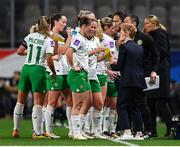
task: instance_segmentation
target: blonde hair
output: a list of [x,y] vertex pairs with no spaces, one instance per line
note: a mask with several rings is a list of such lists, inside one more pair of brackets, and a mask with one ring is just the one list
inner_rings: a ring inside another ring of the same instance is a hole
[[34,24],[36,25],[32,25],[29,30],[29,33],[33,33],[37,32],[39,28],[38,29],[38,24]]
[[108,17],[105,17],[100,20],[98,20],[98,27],[96,36],[101,40],[103,39],[103,35],[104,29],[105,26],[109,26],[108,27],[113,25],[113,21],[112,18]]
[[121,26],[121,29],[125,32],[129,32],[129,37],[132,39],[135,37],[136,29],[134,25],[132,24],[127,23],[123,23]]
[[46,16],[41,16],[38,20],[38,31],[37,32],[41,33],[39,34],[44,34],[46,36],[50,35],[49,34],[49,24],[50,26],[49,18]]
[[101,41],[103,38],[103,28],[102,30],[100,19],[98,19],[98,26],[96,34],[96,35]]
[[82,17],[92,14],[92,12],[91,11],[81,10],[80,11],[78,15],[78,17]]
[[160,23],[160,20],[157,16],[153,15],[149,15],[146,19],[152,22],[153,24],[154,22],[156,26],[166,31],[166,27]]
[[36,24],[31,26],[29,30],[30,33],[34,33],[37,32],[46,36],[50,35],[49,34],[49,27],[50,23],[48,17],[46,16],[41,16],[40,18],[39,16],[38,22]]
[[104,30],[104,27],[107,26],[112,26],[113,24],[113,19],[109,17],[105,17],[100,20],[100,21],[102,29]]

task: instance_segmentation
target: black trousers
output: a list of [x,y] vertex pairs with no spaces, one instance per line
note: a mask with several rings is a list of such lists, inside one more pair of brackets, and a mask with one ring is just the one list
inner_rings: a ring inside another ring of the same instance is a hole
[[158,114],[160,115],[162,119],[165,123],[167,128],[167,133],[170,133],[171,125],[172,127],[171,120],[171,113],[170,109],[168,105],[167,98],[148,98],[147,101],[149,107],[151,111],[152,127],[152,134],[157,134],[157,129],[156,118]]
[[[120,79],[120,75],[119,77],[115,78],[114,82],[116,87],[117,93],[118,91],[117,101],[118,103],[118,99],[120,98],[118,98],[120,95],[119,89],[120,87],[120,83],[119,85],[120,81],[119,83]],[[119,124],[120,122],[119,118],[120,120],[119,115],[117,115],[117,119],[116,132],[119,132],[120,130],[119,126],[121,125]]]
[[137,100],[139,110],[140,109],[142,116],[143,123],[144,125],[144,129],[143,131],[147,132],[151,132],[152,130],[152,125],[151,116],[151,112],[149,106],[147,104],[147,99],[144,93],[142,96],[140,96]]
[[137,131],[142,131],[142,122],[141,113],[138,107],[137,99],[143,96],[143,92],[141,88],[131,87],[121,87],[120,86],[119,91],[120,96],[119,94],[117,101],[117,111],[119,119],[119,129],[122,130],[131,129],[130,120],[129,122],[129,117],[131,118],[134,125],[134,130]]

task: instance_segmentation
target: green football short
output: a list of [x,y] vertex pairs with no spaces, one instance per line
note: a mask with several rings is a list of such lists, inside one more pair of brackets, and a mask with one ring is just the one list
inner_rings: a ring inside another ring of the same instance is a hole
[[116,87],[114,82],[108,82],[107,85],[107,96],[112,97],[117,97],[118,95]]
[[50,78],[50,72],[46,71],[46,90],[48,91],[50,88],[50,84],[49,86],[50,80],[49,82]]
[[52,91],[61,90],[69,88],[69,86],[67,82],[67,75],[56,75],[56,78],[54,79],[53,80],[51,75],[49,75],[49,82],[48,80],[49,89],[47,89]]
[[87,91],[91,91],[91,89],[90,80],[88,78],[87,87]]
[[90,80],[90,84],[91,90],[93,93],[97,92],[101,92],[101,88],[100,83],[98,80]]
[[100,85],[101,87],[106,85],[107,81],[107,75],[101,74],[103,75],[99,75],[99,73],[97,76],[100,83]]
[[84,70],[78,71],[74,71],[76,70],[71,69],[68,74],[67,79],[69,85],[71,90],[76,93],[79,93],[84,92],[88,90],[88,73]]
[[29,92],[31,89],[32,91],[33,92],[40,92],[45,93],[46,91],[46,71],[44,67],[35,65],[24,65],[21,72],[20,81],[18,87],[18,89],[22,91]]

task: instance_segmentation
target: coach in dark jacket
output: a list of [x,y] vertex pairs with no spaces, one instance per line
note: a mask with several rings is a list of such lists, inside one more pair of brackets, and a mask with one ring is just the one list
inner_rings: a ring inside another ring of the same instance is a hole
[[[155,80],[157,75],[156,72],[157,74],[159,59],[159,54],[157,48],[153,39],[150,35],[144,33],[138,29],[139,20],[138,16],[134,15],[127,15],[124,21],[127,23],[133,24],[137,29],[134,39],[135,42],[139,45],[143,47],[144,51],[144,59],[143,57],[145,76],[147,77],[151,77],[151,80]],[[138,100],[138,104],[140,111],[141,111],[144,124],[144,137],[147,138],[151,137],[152,126],[150,109],[149,108],[147,104],[147,101],[144,92],[144,96],[139,98]]]
[[161,24],[160,23],[159,19],[155,16],[154,15],[150,15],[145,19],[144,28],[145,32],[146,32],[151,35],[155,42],[158,49],[160,55],[160,59],[159,66],[157,73],[159,74],[160,78],[160,88],[156,90],[151,91],[148,95],[148,103],[152,112],[153,131],[155,135],[156,133],[157,135],[156,126],[156,106],[157,104],[158,111],[163,120],[165,121],[167,129],[165,136],[170,136],[171,120],[171,115],[169,107],[167,101],[168,95],[169,97],[170,83],[170,52],[168,35],[167,35],[165,27]]
[[[129,117],[128,115],[130,114],[133,121],[136,127],[136,137],[134,138],[141,138],[142,132],[142,123],[140,110],[138,108],[137,104],[137,100],[138,98],[143,96],[143,88],[146,88],[146,84],[144,78],[146,77],[144,76],[143,59],[144,51],[142,47],[136,44],[132,39],[134,37],[136,29],[135,28],[132,24],[123,24],[121,30],[120,41],[124,43],[119,47],[119,52],[117,64],[110,65],[112,69],[121,72],[121,77],[119,85],[119,89],[120,95],[118,96],[117,105],[117,109],[118,115],[120,119],[119,126],[120,130],[124,130],[124,134],[123,135],[120,139],[132,139],[130,123],[129,122]],[[128,111],[131,112],[128,114]]]

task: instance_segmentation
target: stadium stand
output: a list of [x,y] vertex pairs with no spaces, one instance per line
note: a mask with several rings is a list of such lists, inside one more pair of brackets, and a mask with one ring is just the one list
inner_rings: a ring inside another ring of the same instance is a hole
[[65,14],[68,20],[68,26],[74,27],[75,24],[73,23],[76,21],[77,11],[75,7],[71,6],[64,6],[63,8],[62,6],[61,13],[64,14]]
[[98,7],[98,8],[96,12],[97,16],[97,18],[101,18],[107,16],[112,13],[112,9],[110,7],[106,6],[102,6]]
[[79,10],[84,9],[82,10],[87,10],[94,11],[94,1],[84,0],[78,0],[79,7],[78,5]]
[[180,27],[180,22],[179,17],[180,19],[180,12],[179,14],[180,10],[180,6],[172,6],[170,9],[169,15],[170,23],[170,34],[173,36],[179,36],[180,38],[180,28],[179,25]]
[[140,21],[139,26],[140,29],[144,28],[143,27],[144,19],[147,15],[146,9],[144,5],[135,5],[133,9],[132,13],[138,16],[139,16]]
[[154,6],[153,8],[152,6],[151,13],[153,14],[157,16],[158,16],[158,17],[161,21],[161,23],[165,25],[167,27],[168,26],[167,19],[167,12],[166,8],[165,8],[162,6]]

